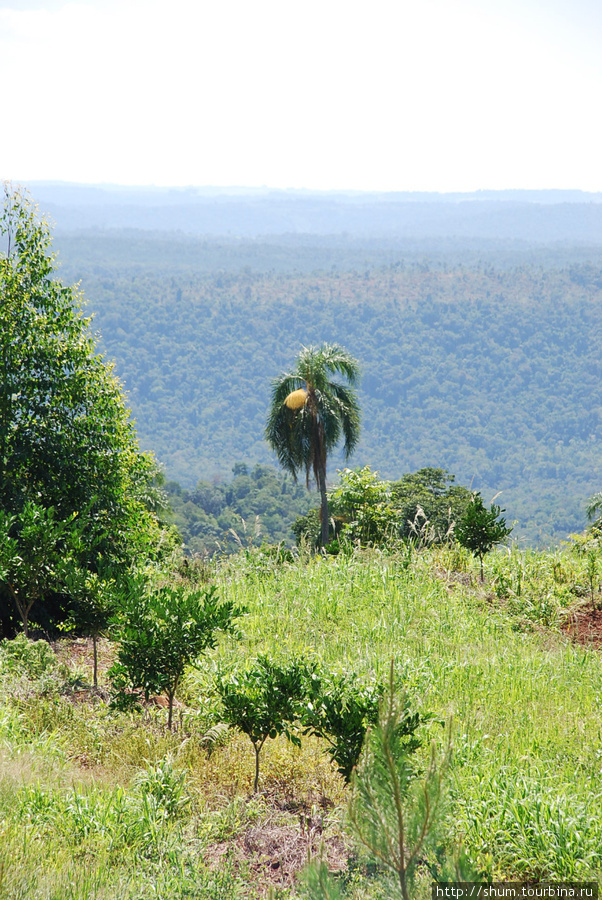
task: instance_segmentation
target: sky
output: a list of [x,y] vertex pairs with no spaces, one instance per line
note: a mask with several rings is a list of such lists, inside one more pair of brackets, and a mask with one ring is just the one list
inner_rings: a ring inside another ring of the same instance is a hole
[[596,0],[257,0],[0,0],[0,81],[3,97],[0,131],[0,179],[169,186],[238,186],[327,190],[458,191],[509,189],[577,189],[602,192],[602,2]]

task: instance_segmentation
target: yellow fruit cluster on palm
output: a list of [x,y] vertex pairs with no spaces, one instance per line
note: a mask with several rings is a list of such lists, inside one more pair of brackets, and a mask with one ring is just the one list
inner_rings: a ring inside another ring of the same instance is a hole
[[297,410],[304,406],[308,395],[306,389],[298,389],[289,394],[284,401],[284,405],[293,410]]

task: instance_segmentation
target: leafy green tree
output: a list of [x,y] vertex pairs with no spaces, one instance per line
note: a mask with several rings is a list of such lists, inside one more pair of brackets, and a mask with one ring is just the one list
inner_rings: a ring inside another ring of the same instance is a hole
[[214,586],[206,590],[189,590],[185,585],[167,586],[144,592],[135,581],[122,600],[118,624],[120,642],[116,662],[109,673],[117,690],[122,692],[126,689],[142,690],[147,700],[151,694],[166,694],[168,701],[168,729],[172,728],[174,698],[186,665],[196,665],[203,651],[216,646],[216,631],[234,632],[234,619],[242,614],[242,610],[235,607],[232,601],[220,601]]
[[484,581],[483,557],[496,545],[504,541],[512,531],[512,527],[508,527],[505,520],[500,514],[506,511],[493,503],[488,511],[484,505],[481,495],[477,491],[467,507],[464,516],[457,525],[455,532],[455,537],[459,544],[474,553],[480,559],[480,569],[481,581]]
[[304,515],[297,516],[291,527],[296,539],[297,544],[300,545],[305,542],[312,548],[319,546],[321,535],[321,518],[319,509],[313,508]]
[[[311,471],[314,475],[321,499],[321,542],[324,547],[329,539],[329,518],[326,479],[327,456],[343,435],[345,455],[347,459],[359,441],[359,404],[354,389],[359,377],[358,363],[347,351],[335,344],[324,344],[319,347],[303,348],[296,361],[293,371],[280,376],[272,383],[272,398],[265,435],[268,442],[275,452],[281,465],[296,478],[299,472],[305,468],[308,487]],[[347,384],[333,380],[332,376],[337,373],[345,377]]]
[[360,685],[354,675],[341,674],[318,679],[304,709],[302,721],[306,734],[312,734],[326,740],[329,754],[347,783],[351,780],[352,772],[358,761],[368,727],[378,721],[379,706],[383,693],[381,685]]
[[0,509],[0,582],[5,586],[21,619],[24,635],[28,636],[31,609],[36,602],[50,591],[59,591],[65,584],[69,558],[76,540],[74,532],[74,514],[66,520],[57,520],[56,513],[53,507],[45,508],[31,501],[26,501],[18,514],[12,516]]
[[340,476],[340,485],[332,491],[329,497],[333,513],[342,523],[340,535],[363,546],[370,545],[385,545],[398,538],[399,528],[399,514],[393,506],[389,483],[381,480],[376,473],[371,471],[369,465],[358,470],[344,469]]
[[307,677],[307,666],[296,661],[281,665],[261,655],[252,666],[246,670],[219,679],[217,685],[222,704],[224,721],[248,735],[255,751],[254,793],[258,793],[260,754],[267,739],[283,734],[290,740],[298,744],[299,740],[294,731],[294,725],[300,715]]
[[415,472],[403,475],[400,480],[392,482],[390,486],[393,504],[399,515],[399,533],[402,538],[428,544],[443,543],[451,538],[456,524],[463,515],[472,498],[472,493],[468,488],[455,484],[455,477],[442,468],[425,467]]
[[[140,453],[119,383],[108,366],[96,352],[89,320],[82,314],[82,297],[76,289],[65,286],[57,279],[48,227],[24,192],[5,185],[3,207],[0,217],[0,443],[0,508],[18,517],[30,502],[52,511],[53,528],[77,515],[87,539],[81,543],[86,557],[79,561],[92,570],[99,555],[126,566],[131,560],[153,551],[158,541],[158,525],[144,504],[145,491],[153,472],[152,459]],[[47,587],[41,585],[35,592],[35,602],[43,600]],[[5,578],[0,588],[5,595],[11,591]],[[19,600],[24,611],[32,596]]]
[[[355,674],[332,674],[321,677],[314,672],[312,681],[308,683],[308,697],[303,712],[302,723],[306,734],[310,733],[324,739],[328,745],[328,752],[346,782],[350,783],[353,771],[358,762],[368,729],[378,722],[380,707],[385,693],[382,683],[361,684]],[[412,753],[421,746],[421,740],[414,735],[422,720],[418,713],[411,713],[406,703],[399,724],[399,735],[404,737],[406,753]]]

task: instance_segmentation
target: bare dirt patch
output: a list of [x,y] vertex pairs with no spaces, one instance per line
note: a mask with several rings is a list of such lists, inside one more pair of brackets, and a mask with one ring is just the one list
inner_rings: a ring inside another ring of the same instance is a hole
[[[78,669],[85,672],[87,677],[92,681],[93,665],[93,643],[91,638],[76,638],[64,637],[51,644],[56,654],[58,662],[68,666],[72,671]],[[105,639],[98,639],[98,674],[99,680],[104,680],[108,670],[114,661],[115,653],[115,644]]]
[[598,609],[594,610],[591,605],[583,606],[571,612],[566,628],[569,635],[575,642],[587,646],[591,646],[602,649],[602,609]]
[[328,834],[325,821],[321,815],[313,816],[300,815],[298,824],[276,824],[264,823],[250,828],[233,840],[225,841],[210,848],[207,861],[217,868],[226,858],[238,870],[247,872],[259,896],[266,897],[270,888],[290,888],[310,857],[322,857],[332,872],[346,871],[350,850],[340,833]]

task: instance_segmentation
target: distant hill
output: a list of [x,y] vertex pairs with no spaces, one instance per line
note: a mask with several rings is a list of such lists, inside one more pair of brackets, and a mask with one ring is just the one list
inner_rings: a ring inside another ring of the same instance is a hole
[[409,238],[460,237],[522,240],[540,242],[561,241],[602,243],[602,194],[576,191],[485,191],[469,194],[387,193],[284,191],[233,188],[213,189],[191,188],[126,188],[108,185],[96,186],[37,182],[29,185],[34,196],[52,217],[61,231],[120,228],[182,232],[186,234],[252,237],[280,234],[348,235],[362,238],[391,236]]
[[[190,488],[200,479],[227,479],[235,462],[274,463],[263,436],[271,379],[289,366],[302,344],[338,340],[358,358],[362,367],[363,433],[353,464],[370,464],[390,480],[426,465],[442,466],[489,497],[500,489],[510,519],[520,520],[515,533],[533,543],[556,541],[584,525],[584,500],[602,485],[601,443],[602,431],[602,268],[576,264],[564,270],[524,267],[505,269],[394,264],[384,267],[315,273],[232,271],[196,273],[186,265],[160,270],[114,265],[79,266],[69,263],[80,275],[106,351],[125,382],[143,446],[156,452],[168,475]],[[331,478],[344,460],[335,456],[329,465]]]

